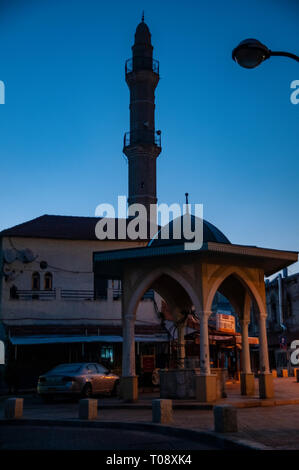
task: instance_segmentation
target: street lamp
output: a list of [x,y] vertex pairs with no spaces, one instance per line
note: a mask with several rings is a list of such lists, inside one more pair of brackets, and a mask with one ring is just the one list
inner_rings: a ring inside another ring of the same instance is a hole
[[283,56],[291,58],[299,62],[299,57],[294,54],[286,52],[280,51],[272,51],[259,41],[255,39],[245,39],[233,50],[232,55],[233,60],[243,67],[248,68],[254,68],[261,64],[265,60],[273,56]]

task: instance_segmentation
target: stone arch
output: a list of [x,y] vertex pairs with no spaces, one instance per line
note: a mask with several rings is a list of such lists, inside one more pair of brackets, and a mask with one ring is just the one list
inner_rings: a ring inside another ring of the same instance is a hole
[[266,306],[261,294],[255,285],[253,281],[246,276],[244,271],[237,267],[228,267],[224,269],[220,268],[214,275],[216,279],[209,290],[205,304],[205,311],[211,311],[212,303],[216,293],[219,288],[224,281],[230,276],[234,276],[244,285],[245,291],[250,293],[251,298],[256,302],[260,314],[266,310]]
[[177,282],[184,290],[189,297],[196,310],[196,311],[200,311],[200,302],[198,297],[193,287],[187,279],[182,274],[167,267],[161,267],[149,272],[141,281],[136,281],[134,285],[132,290],[133,294],[131,296],[129,301],[127,310],[128,314],[135,316],[139,301],[140,301],[143,295],[150,287],[150,286],[162,276],[165,275]]

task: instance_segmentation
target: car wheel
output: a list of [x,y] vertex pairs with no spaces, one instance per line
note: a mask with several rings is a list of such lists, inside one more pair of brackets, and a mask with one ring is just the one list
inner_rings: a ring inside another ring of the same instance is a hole
[[90,398],[92,395],[92,389],[91,384],[87,383],[83,388],[82,393],[82,397],[85,398]]
[[120,395],[120,382],[118,381],[116,381],[112,390],[111,395],[112,396],[116,397]]

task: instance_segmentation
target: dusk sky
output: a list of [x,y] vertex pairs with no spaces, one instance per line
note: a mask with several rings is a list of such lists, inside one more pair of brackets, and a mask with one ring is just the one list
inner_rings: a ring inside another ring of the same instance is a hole
[[[299,106],[291,103],[291,82],[299,79],[299,64],[291,59],[274,57],[252,70],[243,69],[233,62],[230,51],[244,38],[257,38],[273,50],[283,50],[299,54],[299,0],[216,0],[209,2],[190,0],[138,0],[104,2],[100,0],[0,0],[0,78],[6,86],[5,105],[0,105],[1,207],[0,230],[45,214],[93,216],[97,205],[104,202],[116,204],[118,195],[127,195],[127,162],[122,153],[123,135],[129,128],[129,93],[124,74],[125,60],[130,57],[136,27],[144,9],[146,22],[151,30],[155,57],[160,63],[160,80],[156,94],[156,129],[162,130],[162,152],[157,161],[159,203],[183,203],[186,190],[190,195],[190,203],[204,203],[204,218],[214,224],[234,243],[290,250],[299,250],[298,183],[299,157],[298,143],[299,127]],[[290,273],[298,271],[298,263],[289,269]]]

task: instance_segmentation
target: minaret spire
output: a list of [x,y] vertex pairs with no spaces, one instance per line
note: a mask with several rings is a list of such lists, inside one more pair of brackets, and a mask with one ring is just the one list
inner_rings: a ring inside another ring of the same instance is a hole
[[142,16],[142,22],[144,22],[144,11],[143,9]]
[[148,218],[150,214],[150,205],[157,204],[156,189],[156,160],[161,151],[161,131],[155,131],[155,90],[159,80],[159,62],[153,59],[153,47],[151,43],[151,35],[148,27],[144,21],[144,11],[142,17],[142,21],[137,27],[135,35],[135,41],[132,47],[133,57],[126,61],[126,81],[130,90],[130,132],[125,133],[123,153],[127,156],[129,165],[129,193],[128,202],[129,206],[135,203],[143,204],[146,207]]

